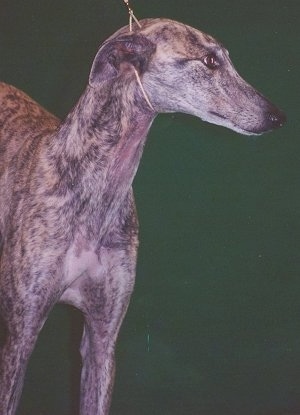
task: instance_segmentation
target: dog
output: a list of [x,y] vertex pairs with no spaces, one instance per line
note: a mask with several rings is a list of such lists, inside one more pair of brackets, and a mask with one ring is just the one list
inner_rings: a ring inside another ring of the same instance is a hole
[[284,114],[240,77],[234,68],[226,49],[212,37],[184,24],[167,19],[144,19],[129,32],[127,27],[121,29],[104,42],[97,53],[90,72],[88,84],[77,104],[62,123],[20,91],[2,83],[0,87],[1,108],[0,115],[1,134],[0,147],[0,225],[1,247],[0,310],[7,329],[7,336],[1,351],[0,390],[0,415],[15,415],[22,388],[26,367],[39,333],[53,306],[59,302],[70,304],[81,310],[84,316],[84,330],[80,349],[82,358],[80,413],[84,415],[108,415],[114,376],[114,351],[118,333],[134,287],[138,240],[138,223],[132,188],[132,183],[140,161],[149,128],[158,113],[179,112],[190,114],[212,123],[222,125],[242,134],[257,135],[283,126],[286,119]]

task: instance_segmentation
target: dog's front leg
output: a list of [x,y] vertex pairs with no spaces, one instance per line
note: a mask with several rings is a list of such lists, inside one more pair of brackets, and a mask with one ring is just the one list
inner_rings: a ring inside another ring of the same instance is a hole
[[[38,295],[24,291],[23,284],[14,287],[14,277],[6,273],[1,275],[2,281],[7,277],[12,284],[2,285],[0,290],[1,312],[6,325],[7,332],[4,344],[0,352],[0,415],[11,415],[15,414],[22,390],[27,363],[35,345],[38,335],[49,313],[52,303],[44,295],[42,286]],[[27,279],[24,277],[23,282]],[[35,289],[38,290],[36,285]]]
[[22,390],[27,363],[36,341],[39,330],[38,326],[26,328],[24,327],[29,326],[29,321],[18,321],[18,327],[11,332],[8,332],[5,343],[2,348],[0,354],[0,415],[11,415],[15,414],[16,410]]
[[80,288],[82,307],[85,318],[84,331],[81,346],[82,361],[83,365],[81,379],[81,400],[80,411],[81,415],[108,415],[114,379],[115,361],[114,363],[115,344],[122,321],[127,309],[134,282],[135,270],[135,258],[124,251],[112,252],[106,251],[107,259],[101,256],[102,268],[101,277],[97,279],[85,276]]

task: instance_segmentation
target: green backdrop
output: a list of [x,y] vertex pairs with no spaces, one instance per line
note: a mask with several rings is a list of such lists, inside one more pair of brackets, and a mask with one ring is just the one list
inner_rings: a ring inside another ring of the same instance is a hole
[[[212,34],[230,50],[231,57],[241,75],[287,112],[288,124],[282,129],[258,138],[248,138],[185,115],[160,115],[153,125],[134,185],[141,228],[136,287],[118,342],[117,355],[117,373],[111,415],[281,415],[300,413],[300,296],[299,215],[300,209],[299,168],[300,162],[299,125],[300,0],[184,0],[136,0],[132,3],[137,17],[168,17],[179,20]],[[86,84],[90,66],[99,44],[114,31],[128,22],[123,0],[51,0],[2,0],[0,10],[0,79],[19,87],[60,117],[64,117],[75,102]],[[45,326],[31,360],[18,415],[77,415],[80,362],[78,350],[82,321],[79,313],[67,307],[56,306]]]

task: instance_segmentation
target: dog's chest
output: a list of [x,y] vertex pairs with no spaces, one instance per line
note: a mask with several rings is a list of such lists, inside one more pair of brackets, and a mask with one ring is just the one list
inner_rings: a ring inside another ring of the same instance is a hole
[[103,246],[99,248],[96,241],[88,241],[81,236],[77,236],[67,250],[63,263],[63,285],[68,286],[78,279],[78,278],[86,276],[93,279],[102,279],[108,274],[114,266],[123,260],[124,253],[123,249],[105,247]]
[[69,247],[66,253],[63,263],[63,274],[64,284],[67,285],[71,284],[82,275],[86,274],[92,277],[97,277],[101,272],[102,265],[99,256],[96,252],[96,244],[91,241],[86,241],[82,236],[77,236]]

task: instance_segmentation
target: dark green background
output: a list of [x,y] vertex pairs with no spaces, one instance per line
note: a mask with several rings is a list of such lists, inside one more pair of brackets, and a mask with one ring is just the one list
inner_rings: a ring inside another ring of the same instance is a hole
[[[139,171],[134,184],[141,228],[136,288],[119,339],[117,351],[117,375],[111,415],[272,415],[300,413],[300,294],[299,217],[300,207],[299,170],[300,162],[299,125],[300,0],[208,0],[204,1],[192,0],[136,0],[133,4],[137,17],[168,17],[185,22],[215,36],[230,50],[232,59],[241,75],[287,112],[288,123],[282,130],[257,138],[248,138],[185,115],[160,115],[153,125]],[[121,0],[59,0],[2,0],[0,8],[0,79],[19,87],[60,117],[64,117],[77,100],[86,83],[91,62],[99,44],[119,27],[127,23],[127,14]],[[57,306],[46,324],[31,360],[18,415],[77,415],[80,360],[77,352],[81,330],[81,316],[67,307]]]

